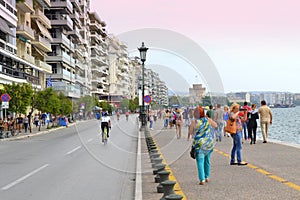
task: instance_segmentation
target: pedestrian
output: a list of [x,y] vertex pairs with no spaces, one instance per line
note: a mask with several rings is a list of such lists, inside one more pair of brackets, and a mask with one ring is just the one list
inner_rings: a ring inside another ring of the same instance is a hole
[[211,119],[207,117],[205,117],[205,113],[203,108],[199,106],[194,110],[194,119],[192,123],[191,121],[190,134],[196,133],[194,139],[193,144],[193,148],[195,148],[196,156],[196,161],[198,172],[198,176],[200,183],[198,184],[203,185],[209,181],[210,175],[210,157],[213,150],[215,144],[214,141],[214,137],[212,131],[211,133],[211,128],[217,126],[217,124]]
[[256,143],[256,139],[257,123],[257,119],[259,119],[258,111],[256,109],[256,104],[252,104],[251,109],[248,113],[248,126],[247,124],[248,131],[248,135],[251,139],[251,140],[250,144],[254,144]]
[[153,111],[151,111],[149,115],[149,123],[150,121],[149,125],[150,123],[149,127],[152,131],[153,129],[154,115]]
[[[231,136],[233,140],[233,146],[231,152],[231,158],[230,165],[247,165],[247,163],[242,161],[242,121],[246,116],[243,117],[239,116],[239,111],[240,105],[235,103],[233,103],[231,107],[230,112],[229,119],[231,120],[235,120],[236,122],[236,132],[235,134],[231,134]],[[237,161],[239,162],[235,162],[235,155],[237,155]]]
[[170,112],[169,124],[171,129],[173,127],[175,119],[175,115],[176,116],[172,110]]
[[228,138],[230,135],[229,133],[226,133],[225,128],[227,124],[227,120],[229,119],[229,108],[226,104],[224,107],[224,119],[223,117],[224,122],[223,120],[224,125],[223,132],[225,137],[227,135]]
[[23,119],[20,113],[18,118],[17,116],[17,129],[20,134],[21,132],[23,121]]
[[29,122],[28,116],[25,115],[24,120],[24,125],[25,133],[27,133]]
[[[242,122],[241,120],[242,126],[242,133],[244,133],[244,140],[248,140],[248,138],[250,139],[248,136],[247,132],[246,128],[247,130],[247,124],[246,126],[247,122],[247,110],[248,109],[241,107],[239,114],[240,118],[241,116]],[[246,117],[244,117],[245,115]]]
[[39,115],[37,114],[35,114],[34,119],[34,123],[36,126],[37,128],[39,124]]
[[190,110],[188,106],[183,113],[182,116],[183,114],[183,118],[185,121],[185,127],[189,127],[190,124],[189,119],[189,110]]
[[194,126],[195,128],[194,122],[195,124],[194,115],[194,111],[193,109],[189,109],[189,122],[188,133],[187,140],[189,141],[191,136],[193,139],[196,133],[195,132]]
[[182,117],[180,109],[176,108],[176,129],[177,139],[180,139],[181,137],[182,121]]
[[[242,126],[243,124],[243,129],[245,141],[246,140],[248,139],[251,140],[251,136],[250,138],[247,128],[248,129],[247,127],[248,123],[248,119],[247,119],[243,122]],[[246,112],[247,117],[248,115],[248,113],[251,109],[251,107],[249,107],[247,102],[245,101],[242,108],[246,111],[243,112]]]
[[68,128],[68,125],[69,121],[67,116],[65,116],[64,119],[66,124],[66,128]]
[[267,143],[268,132],[268,128],[272,123],[272,112],[270,108],[266,105],[266,101],[264,100],[261,101],[261,106],[258,111],[258,112],[260,115],[260,123],[263,139],[263,143]]
[[163,113],[164,127],[167,128],[169,124],[169,116],[170,118],[169,110],[167,110]]
[[223,128],[224,124],[224,120],[223,122],[224,116],[224,110],[222,109],[220,104],[217,104],[215,113],[214,114],[214,120],[217,124],[217,127],[215,129],[216,141],[219,142],[217,141],[221,142],[222,140],[223,131],[224,127]]

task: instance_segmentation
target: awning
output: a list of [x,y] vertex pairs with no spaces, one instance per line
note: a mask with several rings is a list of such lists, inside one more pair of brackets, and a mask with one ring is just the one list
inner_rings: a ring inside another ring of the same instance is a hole
[[38,49],[36,46],[32,45],[37,53],[44,57],[45,56],[47,56],[47,54]]
[[9,27],[5,20],[0,17],[0,29],[4,32],[12,36],[14,36],[14,35],[12,31]]
[[36,22],[38,26],[38,27],[43,35],[47,37],[50,41],[53,41],[52,37],[48,29],[43,26],[40,22],[36,20]]

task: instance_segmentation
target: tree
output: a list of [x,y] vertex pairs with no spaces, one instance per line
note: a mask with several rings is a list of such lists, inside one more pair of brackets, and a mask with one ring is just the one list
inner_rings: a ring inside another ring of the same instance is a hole
[[176,105],[174,104],[180,105],[181,99],[179,96],[174,96],[176,95],[169,97],[169,105]]
[[79,104],[77,104],[79,108],[81,108],[81,104],[84,103],[85,107],[86,108],[84,108],[86,112],[91,112],[93,108],[96,104],[96,102],[95,98],[89,95],[86,95],[86,96],[79,98],[78,103]]
[[11,85],[7,84],[8,85],[4,85],[4,93],[8,93],[10,95],[11,99],[9,103],[10,103],[8,111],[15,113],[26,114],[26,112],[29,105],[30,107],[31,99],[33,94],[33,90],[31,85],[27,83],[25,83],[17,84],[13,82]]
[[129,106],[129,99],[125,98],[121,100],[123,101],[120,102],[120,109],[124,112],[126,112],[126,110],[130,109]]
[[60,114],[63,114],[61,115],[66,116],[70,114],[72,110],[72,101],[61,92],[59,93],[60,105]]

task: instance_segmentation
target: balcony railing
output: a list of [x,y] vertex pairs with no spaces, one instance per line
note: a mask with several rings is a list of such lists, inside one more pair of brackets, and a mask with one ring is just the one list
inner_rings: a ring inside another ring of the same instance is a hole
[[35,33],[33,29],[30,27],[26,25],[18,25],[17,27],[17,31],[23,31],[27,33],[32,37],[30,38],[34,38],[34,33]]
[[32,56],[26,53],[25,52],[22,56],[23,59],[33,64],[35,64],[35,58]]
[[67,27],[69,30],[73,30],[73,22],[71,18],[70,19],[69,15],[63,14],[47,14],[47,17],[51,20],[51,24],[54,25],[60,25],[64,26],[67,25],[66,29]]
[[17,12],[16,8],[15,8],[11,5],[3,0],[0,0],[0,4],[4,7],[11,13],[16,16],[17,16]]
[[62,8],[67,8],[70,13],[74,12],[73,11],[73,6],[71,2],[69,1],[71,0],[65,0],[63,1],[52,1],[51,3],[51,7],[53,8],[57,7]]
[[35,64],[41,68],[45,70],[49,73],[52,72],[52,68],[51,65],[49,65],[46,63],[42,61],[38,60],[36,60]]
[[39,42],[45,46],[49,49],[51,49],[51,44],[49,40],[40,36],[41,35],[35,35],[35,41]]
[[33,18],[38,18],[42,21],[45,26],[46,24],[46,28],[49,28],[47,29],[51,28],[51,22],[48,18],[44,13],[42,13],[44,12],[38,9],[34,10],[36,11],[30,16]]
[[15,46],[4,41],[5,40],[0,39],[0,48],[1,48],[13,54],[17,54],[17,50],[16,46]]

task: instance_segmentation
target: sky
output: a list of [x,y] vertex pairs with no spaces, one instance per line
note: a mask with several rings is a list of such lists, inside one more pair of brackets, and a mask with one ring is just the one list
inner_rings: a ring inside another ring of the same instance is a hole
[[[296,0],[254,0],[250,1],[230,0],[189,0],[185,1],[179,0],[132,0],[128,1],[122,0],[91,0],[91,10],[97,12],[101,19],[106,22],[108,32],[117,36],[136,30],[151,28],[170,30],[190,39],[204,50],[216,69],[213,73],[220,77],[223,85],[224,92],[255,91],[279,91],[300,92],[299,80],[300,70],[300,14],[299,10],[300,2]],[[161,65],[176,71],[186,80],[188,84],[201,83],[209,89],[212,80],[207,81],[207,73],[195,72],[195,66],[191,65],[190,59],[181,59],[184,57],[175,52],[156,50],[162,47],[148,39],[149,52],[147,54],[146,66]],[[173,46],[185,48],[187,52],[195,49],[178,44],[186,39],[175,40]],[[124,42],[131,46],[140,46],[140,44],[128,44],[129,40]],[[169,77],[166,83],[171,83],[173,79]],[[197,57],[197,52],[192,52],[192,56]],[[139,41],[143,41],[142,34]],[[139,52],[133,52],[136,56]],[[164,40],[158,42],[164,43]]]

